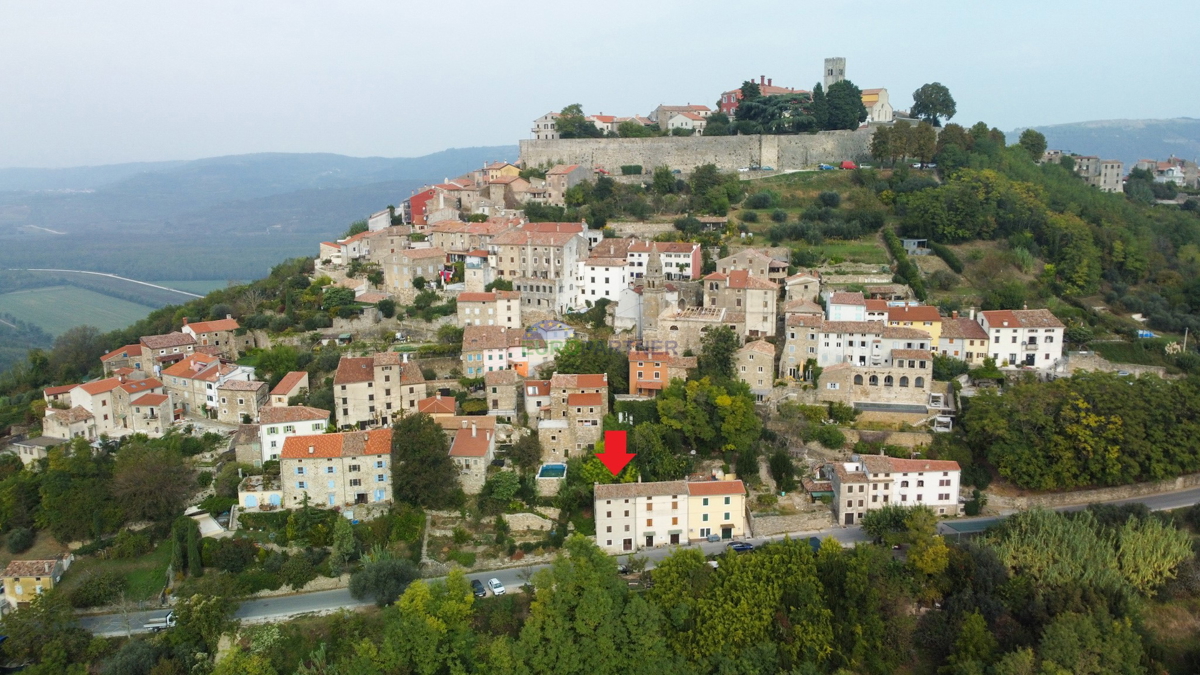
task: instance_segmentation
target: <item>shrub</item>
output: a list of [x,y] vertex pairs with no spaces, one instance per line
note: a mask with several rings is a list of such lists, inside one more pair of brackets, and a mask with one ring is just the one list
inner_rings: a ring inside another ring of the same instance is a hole
[[813,435],[815,440],[828,449],[839,449],[843,447],[846,441],[845,436],[838,427],[831,425],[824,425],[817,428]]
[[214,567],[236,574],[240,573],[252,565],[257,556],[258,547],[252,540],[244,538],[219,539],[212,553],[212,562]]
[[642,165],[622,165],[620,168],[622,175],[640,175],[643,173],[643,169]]
[[446,555],[447,561],[456,562],[464,567],[471,567],[475,565],[476,561],[476,555],[474,552],[458,551],[452,551]]
[[35,534],[31,528],[16,528],[8,535],[7,546],[8,550],[14,554],[20,554],[32,547],[35,539]]
[[823,191],[818,196],[818,201],[824,206],[828,208],[836,208],[840,206],[841,200],[840,194],[835,191]]
[[207,497],[200,503],[199,507],[207,512],[216,516],[230,511],[237,502],[236,498],[221,496],[214,494]]
[[357,599],[371,599],[381,607],[393,603],[411,582],[420,576],[415,564],[407,560],[386,559],[369,563],[351,576],[350,589],[351,595]]
[[746,208],[753,209],[766,209],[778,207],[780,203],[780,197],[777,192],[770,190],[763,190],[747,197],[745,201]]
[[452,536],[455,544],[460,545],[466,544],[471,538],[470,533],[464,528],[460,526],[454,528]]
[[946,263],[948,267],[956,273],[961,274],[964,268],[962,262],[950,248],[943,244],[935,242],[929,242],[929,248]]
[[288,558],[279,568],[279,577],[294,590],[298,590],[317,577],[317,572],[314,566],[307,556],[299,553]]
[[265,590],[278,590],[283,586],[283,582],[278,573],[274,573],[264,569],[256,569],[243,572],[237,576],[237,589],[240,594],[248,595]]
[[213,473],[210,471],[200,471],[197,477],[197,484],[202,490],[208,487],[212,484],[213,478]]
[[428,381],[438,379],[436,372],[432,368],[428,367],[422,367],[421,370],[424,379]]
[[135,533],[127,529],[121,531],[114,540],[112,550],[113,557],[120,559],[130,559],[139,557],[151,551],[153,547],[150,537],[143,533]]
[[71,605],[76,608],[86,608],[106,605],[116,601],[127,586],[127,582],[125,578],[111,572],[101,572],[90,575],[82,580],[80,584],[69,592],[68,599]]
[[754,223],[758,222],[759,218],[757,211],[741,211],[739,215],[740,219],[745,222]]
[[770,215],[772,220],[777,223],[783,223],[787,221],[788,217],[787,212],[781,209],[775,209]]

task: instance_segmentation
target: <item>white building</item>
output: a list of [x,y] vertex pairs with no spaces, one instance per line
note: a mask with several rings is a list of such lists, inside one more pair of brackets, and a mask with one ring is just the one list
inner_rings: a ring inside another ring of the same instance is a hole
[[836,521],[845,525],[858,524],[869,510],[878,509],[890,504],[908,507],[927,506],[939,515],[955,516],[959,514],[960,468],[957,462],[950,461],[915,459],[899,459],[881,455],[865,455],[848,462],[838,462],[825,466],[834,494],[833,504]]
[[601,298],[605,298],[614,303],[618,302],[622,290],[628,287],[630,279],[626,260],[617,258],[598,258],[592,257],[578,263],[577,284],[579,291],[576,306],[581,308],[593,305]]
[[978,320],[990,339],[987,350],[998,366],[1029,366],[1044,370],[1053,368],[1062,357],[1063,338],[1065,327],[1049,310],[1043,309],[1028,310],[1007,310],[985,311],[979,313]]
[[826,294],[826,318],[831,321],[849,321],[860,322],[866,320],[866,301],[864,295],[860,292],[835,291]]
[[555,140],[559,138],[559,134],[556,127],[556,121],[560,114],[554,112],[550,112],[534,120],[531,132],[531,138],[538,140]]
[[262,462],[279,459],[286,439],[291,436],[321,434],[325,432],[329,422],[330,412],[325,410],[306,406],[271,406],[263,408],[260,412],[259,434]]
[[809,342],[816,342],[817,365],[824,367],[841,363],[848,363],[859,366],[878,366],[890,364],[892,350],[900,349],[931,350],[931,337],[927,332],[912,328],[891,326],[872,321],[824,321],[818,326],[797,327],[797,333],[808,332],[812,337],[808,337]]
[[688,490],[686,481],[665,481],[663,482],[595,485],[594,491],[597,545],[609,552],[625,552],[667,543],[678,544],[688,542]]
[[630,279],[639,279],[645,276],[651,257],[657,255],[664,278],[668,280],[690,280],[699,278],[702,268],[702,253],[700,244],[692,242],[653,242],[635,241],[629,245],[626,257]]

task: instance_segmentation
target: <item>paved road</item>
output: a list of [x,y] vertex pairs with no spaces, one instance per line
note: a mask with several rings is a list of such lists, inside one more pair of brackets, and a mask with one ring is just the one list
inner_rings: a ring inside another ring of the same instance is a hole
[[[332,590],[256,599],[242,602],[234,617],[248,623],[280,620],[304,614],[329,612],[344,608],[352,608],[371,604],[353,599],[345,588]],[[81,626],[99,636],[111,637],[146,632],[143,626],[150,621],[166,616],[168,609],[132,612],[127,615],[115,614],[80,617]],[[485,583],[492,578],[498,578],[509,593],[518,592],[534,573],[549,566],[541,564],[469,574],[467,579],[477,579]],[[868,540],[859,527],[850,527],[793,535],[799,537],[817,536],[823,538],[831,535],[846,546]],[[677,547],[665,547],[644,552],[650,570]],[[688,546],[702,550],[706,555],[719,553],[725,549],[727,542],[706,543]],[[781,540],[783,536],[756,538],[747,540],[755,544]],[[626,563],[629,556],[619,556],[617,562]]]
[[[332,590],[257,599],[241,603],[235,615],[237,619],[250,623],[280,620],[304,614],[329,612],[344,608],[353,608],[369,604],[353,599],[347,589]],[[114,636],[145,632],[143,624],[167,614],[167,609],[132,613],[126,614],[80,617],[81,626],[99,636]],[[1200,487],[1186,490],[1106,502],[1112,504],[1144,503],[1152,510],[1169,510],[1200,503]],[[541,564],[469,574],[467,578],[485,582],[493,577],[499,579],[509,592],[518,592],[531,576],[549,565]],[[852,545],[869,540],[858,525],[811,532],[750,539],[756,545],[785,538],[833,537],[844,545]],[[1001,520],[1004,516],[997,517],[965,518],[939,523],[942,533],[951,534],[980,531]],[[651,569],[678,546],[651,549],[640,554],[648,558],[647,568]],[[726,541],[689,545],[703,551],[706,555],[719,553],[725,549]],[[1084,509],[1086,504],[1056,508],[1060,511],[1076,511]],[[617,562],[626,563],[629,556],[619,556]]]

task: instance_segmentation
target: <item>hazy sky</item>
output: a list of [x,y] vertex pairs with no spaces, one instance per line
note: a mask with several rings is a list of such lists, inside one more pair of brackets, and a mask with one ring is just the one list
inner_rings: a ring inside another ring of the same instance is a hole
[[360,156],[415,156],[451,147],[510,144],[528,136],[533,118],[577,101],[590,113],[646,114],[659,103],[715,103],[721,92],[762,74],[782,85],[808,89],[819,79],[824,56],[845,56],[849,78],[862,88],[886,86],[896,109],[910,106],[912,90],[931,80],[947,84],[958,103],[957,122],[985,121],[1006,130],[1019,126],[1117,118],[1200,117],[1200,60],[1194,55],[1200,20],[1190,3],[1135,3],[1100,0],[859,2],[791,0],[773,2],[641,1],[565,2],[362,0],[206,0],[202,2],[102,0],[0,0],[0,166],[61,166],[191,158],[265,151],[329,152]]

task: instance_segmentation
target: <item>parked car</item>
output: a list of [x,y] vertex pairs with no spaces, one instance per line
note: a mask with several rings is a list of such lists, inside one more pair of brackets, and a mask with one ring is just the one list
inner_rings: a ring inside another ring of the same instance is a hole
[[764,166],[759,169],[761,171],[774,171],[774,168],[770,166]]
[[497,596],[503,595],[507,592],[504,586],[497,578],[488,579],[487,585],[494,595]]
[[476,598],[482,598],[487,596],[487,592],[482,582],[477,579],[470,580],[473,593]]
[[826,164],[819,164],[818,166],[818,170],[825,171],[830,170],[834,170],[834,167],[830,165]]
[[851,170],[856,169],[859,167],[852,161],[847,160],[840,163],[840,168],[844,170]]
[[619,575],[626,575],[630,574],[630,569],[628,565],[622,564],[618,564],[617,570]]
[[728,549],[738,553],[755,551],[754,545],[747,542],[730,542],[727,546]]
[[722,540],[719,534],[709,534],[706,539],[709,542],[718,542]]
[[741,167],[736,170],[740,173],[749,172],[751,169],[748,167]]

